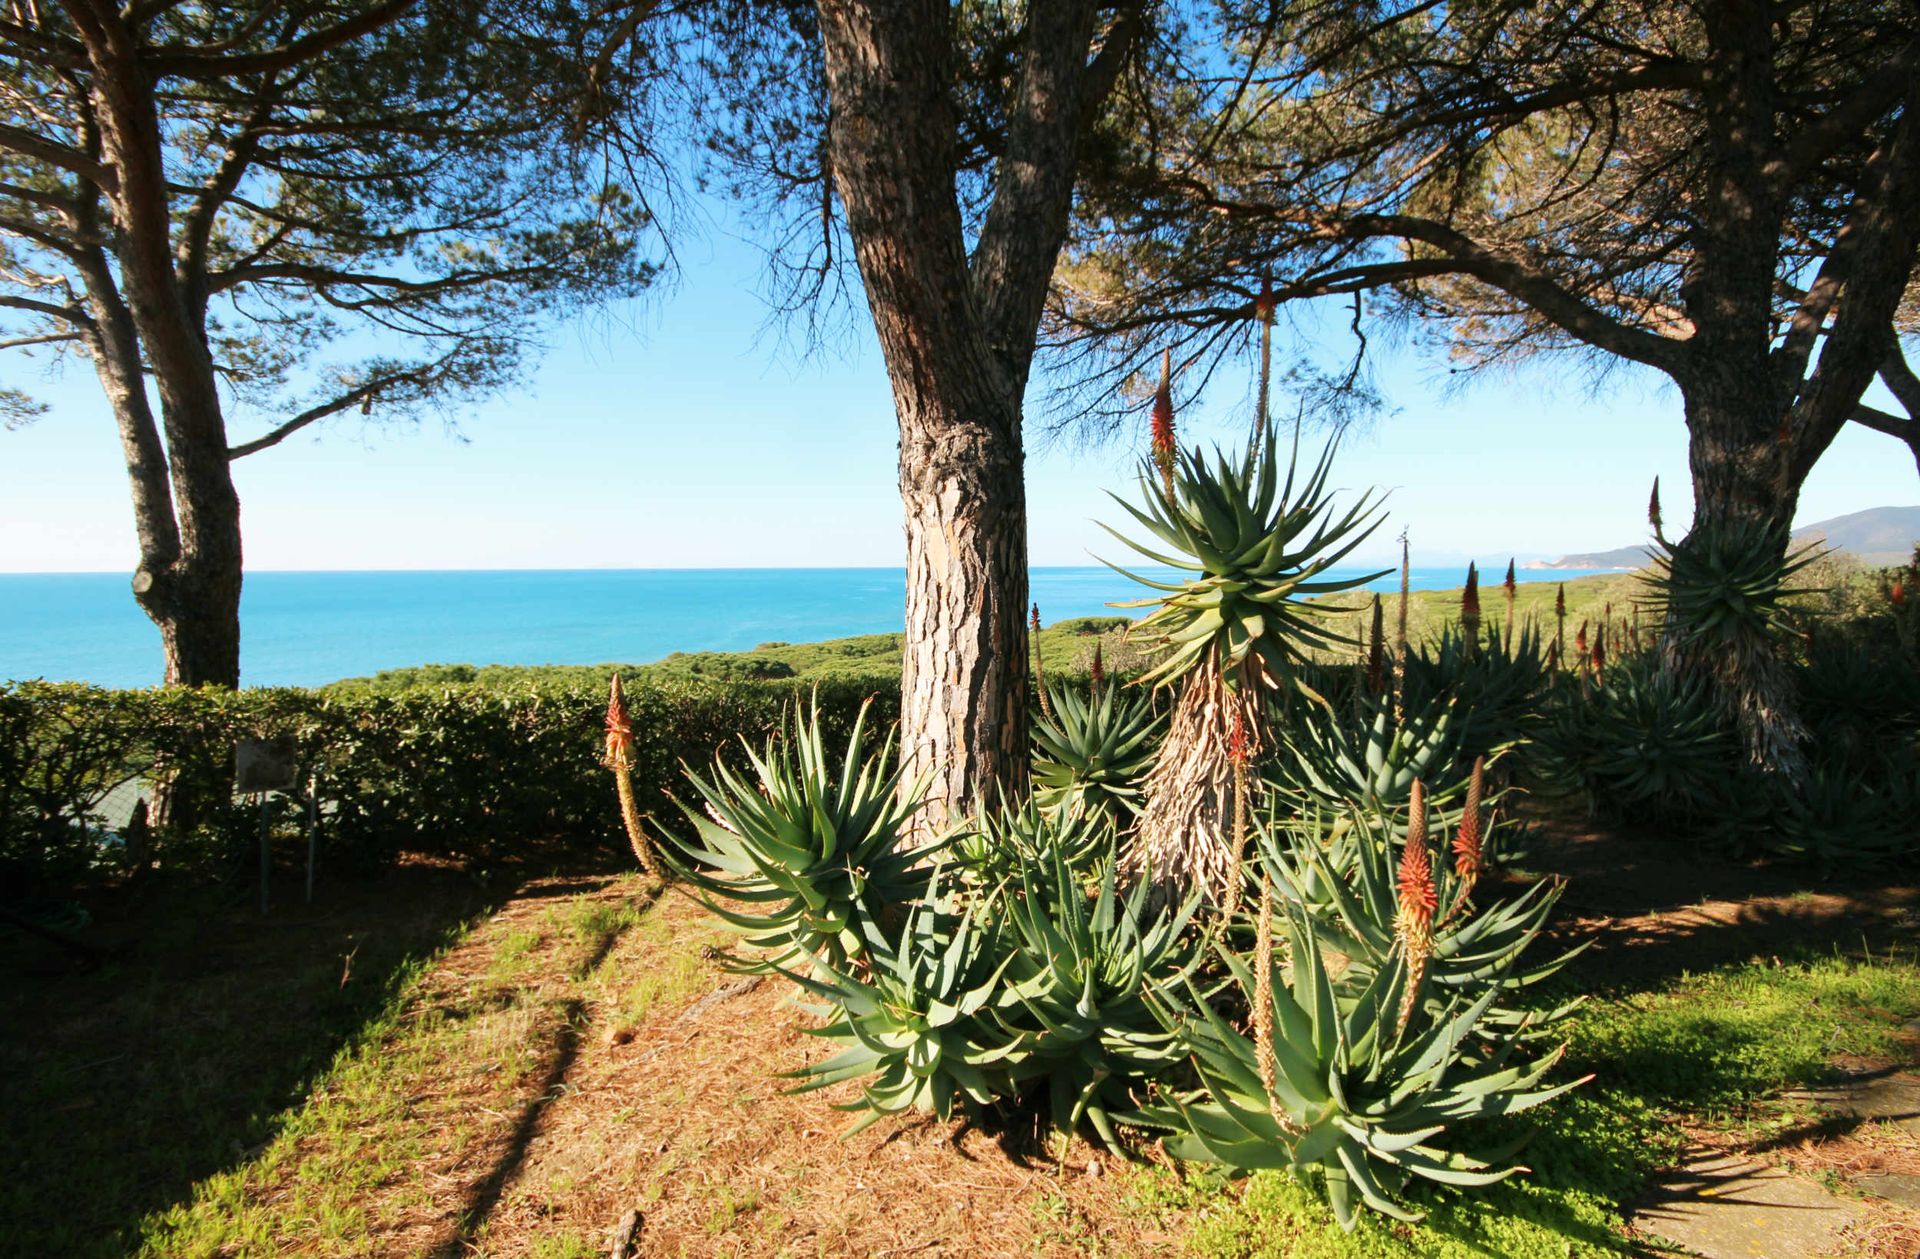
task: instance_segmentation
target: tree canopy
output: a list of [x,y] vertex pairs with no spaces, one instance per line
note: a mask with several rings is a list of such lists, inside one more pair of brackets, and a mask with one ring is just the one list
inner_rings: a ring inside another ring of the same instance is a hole
[[[1567,349],[1686,378],[1737,357],[1742,371],[1763,363],[1774,394],[1768,437],[1785,422],[1800,476],[1850,418],[1902,439],[1920,460],[1920,391],[1896,336],[1920,331],[1913,193],[1920,188],[1914,97],[1920,90],[1920,16],[1899,3],[1544,5],[1506,1],[1468,6],[1238,3],[1222,6],[1208,38],[1111,120],[1110,142],[1130,157],[1084,199],[1052,326],[1086,371],[1112,378],[1137,370],[1170,338],[1195,362],[1234,345],[1265,285],[1277,300],[1355,295],[1355,328],[1383,321],[1411,322],[1441,337],[1465,366]],[[1908,410],[1903,418],[1859,403],[1876,373]]]
[[[126,456],[141,555],[135,590],[167,642],[169,680],[237,682],[240,536],[229,465],[332,415],[395,418],[514,382],[546,316],[646,287],[658,266],[643,255],[655,221],[642,189],[664,183],[637,125],[648,117],[655,78],[635,30],[651,3],[597,16],[564,2],[478,6],[439,0],[106,4],[9,4],[0,20],[0,349],[74,351],[92,361],[115,415]],[[14,421],[32,417],[33,399],[15,388],[0,402]]]

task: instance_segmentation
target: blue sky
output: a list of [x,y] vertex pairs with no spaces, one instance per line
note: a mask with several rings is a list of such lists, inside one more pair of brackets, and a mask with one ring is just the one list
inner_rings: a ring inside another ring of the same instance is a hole
[[[415,430],[364,430],[352,416],[237,464],[249,569],[316,569],[801,566],[899,566],[902,552],[891,399],[873,334],[862,324],[836,356],[803,360],[765,328],[756,251],[715,229],[684,248],[679,286],[632,307],[552,329],[550,351],[522,390],[466,408],[454,436],[434,422]],[[1387,555],[1398,528],[1409,527],[1418,563],[1497,562],[1619,546],[1642,540],[1648,483],[1660,474],[1670,523],[1691,513],[1678,397],[1652,377],[1618,374],[1596,398],[1579,364],[1548,359],[1517,374],[1486,373],[1462,387],[1434,356],[1392,347],[1378,357],[1378,381],[1397,411],[1344,442],[1335,481],[1391,488],[1391,521],[1362,560]],[[29,428],[0,435],[0,571],[132,571],[135,554],[119,445],[88,364],[76,360],[49,381],[37,360],[0,356],[0,380],[36,392],[53,410]],[[1036,565],[1072,565],[1121,554],[1093,520],[1118,518],[1103,490],[1130,488],[1136,450],[1120,446],[1091,451],[1046,443],[1033,431],[1029,455],[1030,551]],[[1894,440],[1853,427],[1814,472],[1802,500],[1803,523],[1873,506],[1920,501],[1912,459]],[[1245,379],[1226,381],[1181,423],[1187,436],[1230,438],[1243,431]],[[1336,337],[1322,352],[1330,362],[1348,352]]]

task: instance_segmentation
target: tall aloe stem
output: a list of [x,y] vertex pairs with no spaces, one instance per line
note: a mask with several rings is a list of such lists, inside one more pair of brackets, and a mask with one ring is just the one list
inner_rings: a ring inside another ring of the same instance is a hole
[[1510,559],[1503,583],[1505,606],[1505,621],[1502,633],[1502,650],[1504,655],[1511,656],[1517,596],[1517,584],[1514,560]]
[[1031,636],[1034,660],[1034,678],[1040,706],[1043,716],[1049,721],[1053,720],[1052,706],[1044,675],[1043,654],[1040,637],[1041,625],[1040,612],[1036,602],[1031,609]]
[[1563,663],[1565,629],[1567,617],[1565,594],[1565,585],[1562,581],[1558,586],[1555,603],[1556,628],[1551,655],[1553,666],[1557,672]]
[[1270,418],[1270,403],[1271,347],[1275,308],[1270,282],[1263,280],[1261,293],[1255,304],[1255,316],[1260,324],[1260,351],[1256,415],[1251,449],[1257,454],[1261,440],[1268,430]]
[[1394,680],[1396,696],[1403,690],[1408,660],[1408,625],[1410,594],[1410,545],[1408,532],[1403,530],[1400,536],[1402,555],[1393,660]]
[[1283,1133],[1291,1134],[1299,1132],[1298,1125],[1280,1103],[1277,1093],[1277,1061],[1275,1049],[1273,1019],[1273,893],[1270,879],[1263,869],[1256,923],[1255,982],[1252,998],[1251,1027],[1255,1049],[1255,1063],[1270,1115]]
[[665,882],[666,874],[644,830],[632,781],[633,757],[633,727],[626,708],[620,675],[614,673],[610,686],[610,697],[605,720],[606,736],[604,762],[614,774],[623,824],[632,850],[643,870],[654,879]]

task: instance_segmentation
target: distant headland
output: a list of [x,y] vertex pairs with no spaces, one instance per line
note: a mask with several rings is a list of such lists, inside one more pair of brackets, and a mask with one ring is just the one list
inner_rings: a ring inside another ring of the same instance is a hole
[[[1882,506],[1805,525],[1792,534],[1796,543],[1821,542],[1833,551],[1875,567],[1905,563],[1920,540],[1920,506]],[[1643,567],[1652,555],[1647,543],[1599,552],[1567,555],[1552,561],[1533,561],[1523,566],[1535,570],[1581,569],[1592,570],[1627,570]]]

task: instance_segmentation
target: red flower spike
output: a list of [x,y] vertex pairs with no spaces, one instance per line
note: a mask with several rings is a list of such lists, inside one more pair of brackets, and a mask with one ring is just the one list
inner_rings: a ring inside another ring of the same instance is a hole
[[1264,324],[1271,324],[1274,319],[1276,304],[1269,279],[1263,279],[1260,293],[1254,302],[1254,313],[1256,320]]
[[1438,906],[1438,896],[1427,846],[1425,794],[1423,785],[1416,780],[1410,805],[1410,823],[1397,881],[1399,896],[1400,924],[1403,935],[1425,939]]
[[612,675],[605,725],[606,735],[605,756],[608,766],[622,770],[630,765],[634,740],[634,731],[625,705],[620,674]]
[[1438,908],[1438,893],[1427,848],[1426,805],[1424,784],[1416,778],[1412,789],[1408,830],[1396,883],[1399,904],[1394,927],[1408,965],[1408,979],[1400,1010],[1396,1035],[1404,1032],[1414,1009],[1431,951],[1433,918]]
[[1096,641],[1095,648],[1090,669],[1090,680],[1092,684],[1096,688],[1105,681],[1106,676],[1103,662],[1101,642]]
[[1163,352],[1162,374],[1153,399],[1151,418],[1151,451],[1153,461],[1161,473],[1167,499],[1171,502],[1173,495],[1173,481],[1177,450],[1171,387],[1171,351],[1167,350]]
[[1251,742],[1244,706],[1236,704],[1234,725],[1230,737],[1228,749],[1229,760],[1235,765],[1243,768],[1250,762]]
[[1484,788],[1484,756],[1475,758],[1461,820],[1452,844],[1456,873],[1465,883],[1461,896],[1477,881],[1482,859],[1482,824],[1481,811]]
[[1900,609],[1904,607],[1907,598],[1904,580],[1896,579],[1889,592],[1889,602],[1893,608]]
[[1659,487],[1659,480],[1657,476],[1654,480],[1648,510],[1648,519],[1657,537],[1663,531],[1663,521]]
[[1510,601],[1517,593],[1517,585],[1515,563],[1511,558],[1503,582],[1503,589]]

